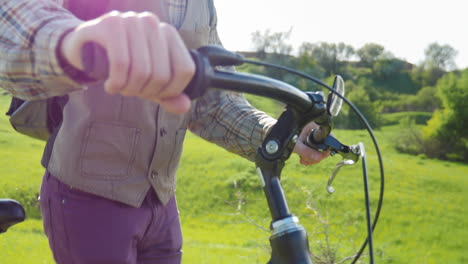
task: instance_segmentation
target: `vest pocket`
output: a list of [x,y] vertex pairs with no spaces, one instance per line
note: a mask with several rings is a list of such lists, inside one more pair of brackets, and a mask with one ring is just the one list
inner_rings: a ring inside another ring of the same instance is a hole
[[84,147],[80,157],[82,176],[98,179],[108,180],[117,179],[124,179],[130,176],[136,153],[136,148],[141,131],[137,128],[113,124],[93,123],[88,129],[84,143]]

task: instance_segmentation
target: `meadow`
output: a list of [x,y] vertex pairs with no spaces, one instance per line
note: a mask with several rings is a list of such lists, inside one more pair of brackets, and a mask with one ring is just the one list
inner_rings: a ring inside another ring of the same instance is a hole
[[[392,147],[401,127],[393,124],[375,131],[382,151],[386,173],[384,207],[374,235],[376,263],[416,263],[421,264],[444,263],[468,263],[468,219],[468,165],[464,163],[446,162],[398,153]],[[267,263],[269,256],[268,228],[270,219],[267,207],[253,163],[236,156],[189,133],[184,144],[184,153],[178,175],[177,194],[184,236],[184,250],[183,263],[207,264],[218,263]],[[285,167],[282,180],[291,210],[308,230],[312,253],[318,257],[315,263],[337,263],[354,254],[366,236],[364,206],[364,198],[360,163],[356,166],[342,169],[334,184],[336,192],[330,196],[325,189],[328,177],[339,158],[331,157],[317,165],[306,167],[299,164],[297,156],[293,155]],[[12,130],[5,116],[0,115],[0,198],[12,198],[21,202],[26,208],[28,217],[24,223],[19,224],[0,236],[0,263],[11,264],[37,264],[54,263],[43,230],[37,200],[43,170],[39,163],[44,143],[21,135]],[[365,131],[338,130],[334,133],[346,144],[365,143],[368,155],[372,207],[375,211],[380,184],[375,152]],[[9,97],[0,95],[0,111],[6,112]],[[369,263],[365,257],[360,263]]]

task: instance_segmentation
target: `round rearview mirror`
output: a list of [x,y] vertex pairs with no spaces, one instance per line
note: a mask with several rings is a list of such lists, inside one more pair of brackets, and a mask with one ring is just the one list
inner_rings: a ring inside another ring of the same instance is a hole
[[[339,113],[341,109],[343,101],[340,97],[333,92],[328,93],[327,107],[328,113],[332,116],[337,116]],[[335,92],[343,96],[345,95],[345,86],[344,81],[342,77],[336,74],[333,85],[333,90],[334,88]]]

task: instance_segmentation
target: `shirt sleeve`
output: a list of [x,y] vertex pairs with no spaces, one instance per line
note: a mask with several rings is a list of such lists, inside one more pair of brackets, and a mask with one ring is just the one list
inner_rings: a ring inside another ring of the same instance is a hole
[[[249,160],[254,161],[257,149],[258,149],[271,128],[276,122],[276,120],[251,106],[243,94],[212,89],[202,97],[197,100],[192,112],[192,119],[189,125],[190,130],[201,137]],[[222,45],[215,29],[210,36],[210,44]]]
[[84,89],[82,85],[70,79],[60,66],[56,53],[57,45],[63,33],[83,22],[76,18],[68,11],[62,7],[62,0],[17,0],[13,1],[5,0],[0,0],[0,87],[6,90],[16,97],[26,100],[34,100],[63,95],[79,89]]

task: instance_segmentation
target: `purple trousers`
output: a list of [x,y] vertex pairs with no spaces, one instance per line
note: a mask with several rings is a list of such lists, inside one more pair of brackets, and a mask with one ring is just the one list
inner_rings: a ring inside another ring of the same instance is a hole
[[173,264],[181,262],[182,237],[178,212],[174,196],[165,207],[159,200],[152,189],[148,194],[140,208],[133,207],[81,191],[62,183],[46,171],[41,189],[40,203],[44,226],[55,261],[59,264]]

